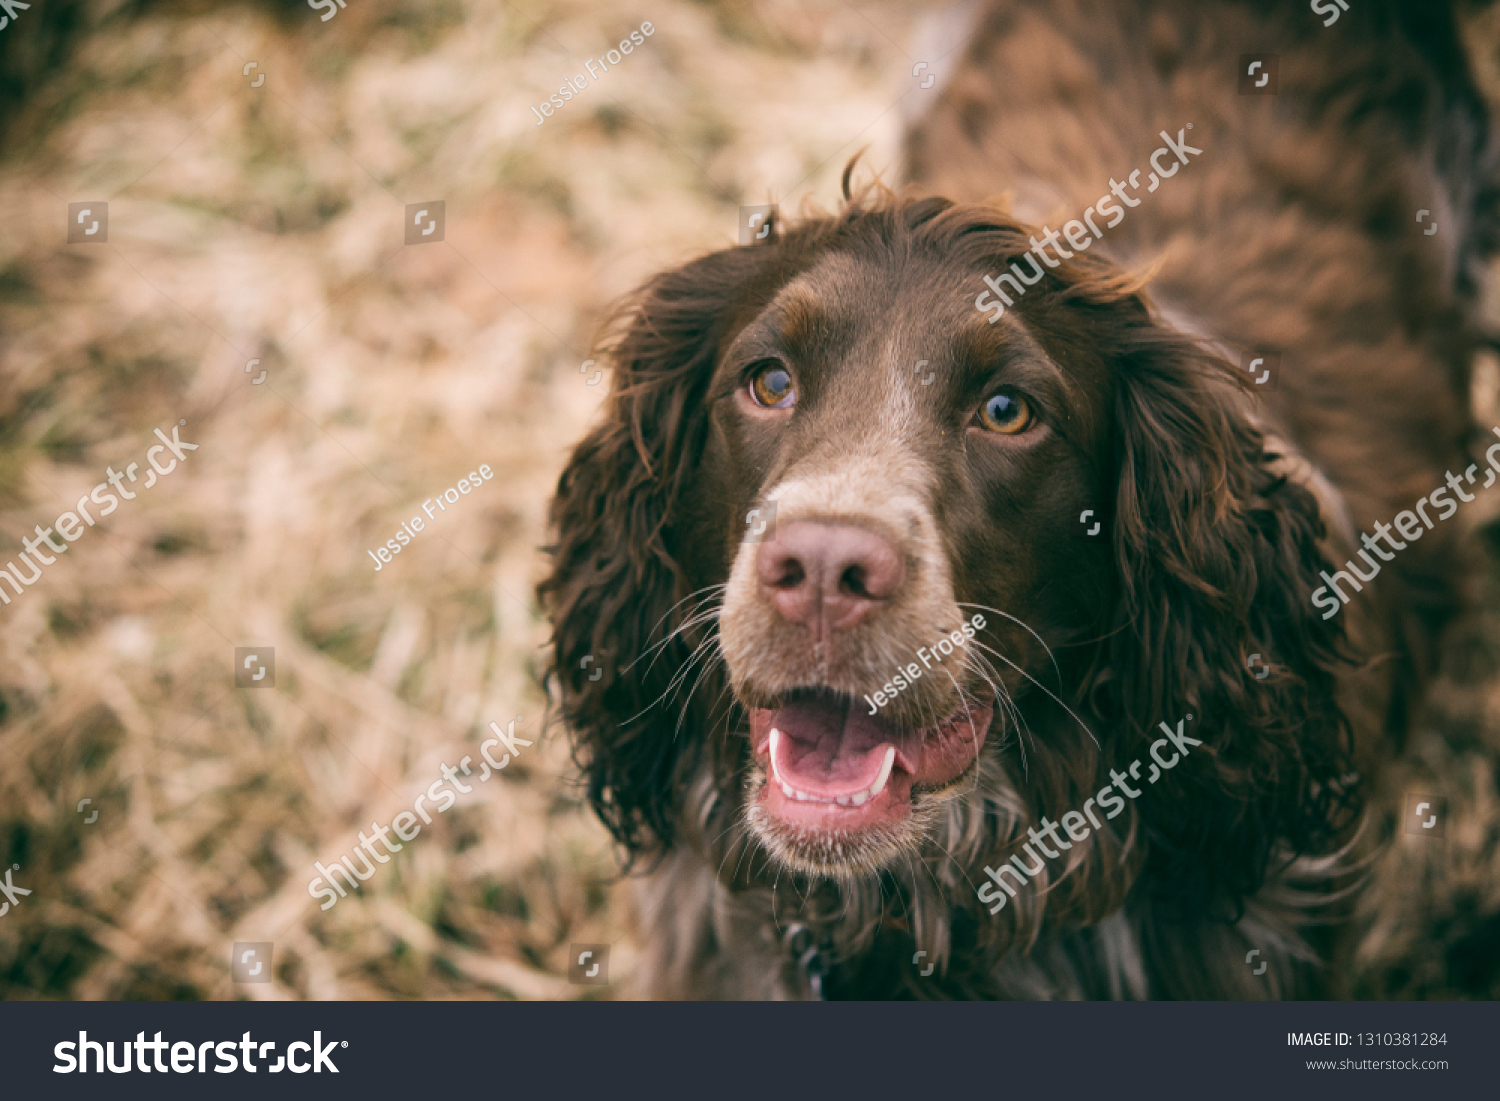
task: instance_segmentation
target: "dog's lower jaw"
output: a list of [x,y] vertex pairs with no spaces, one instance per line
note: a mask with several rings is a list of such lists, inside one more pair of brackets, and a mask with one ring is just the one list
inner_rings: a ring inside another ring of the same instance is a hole
[[763,806],[760,797],[769,779],[765,769],[753,763],[745,785],[744,818],[753,836],[781,869],[806,876],[850,883],[878,875],[906,858],[920,859],[924,842],[941,823],[943,804],[960,795],[977,770],[977,759],[963,774],[936,790],[918,790],[913,793],[909,813],[899,821],[874,825],[844,834],[837,830],[808,827],[783,820]]

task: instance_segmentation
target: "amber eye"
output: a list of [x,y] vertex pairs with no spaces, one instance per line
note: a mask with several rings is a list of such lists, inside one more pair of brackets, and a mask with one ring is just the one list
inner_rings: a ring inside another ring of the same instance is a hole
[[1021,396],[1002,392],[990,396],[979,409],[978,418],[983,427],[990,431],[1005,435],[1017,435],[1031,426],[1035,419],[1029,403]]
[[778,362],[771,362],[760,367],[752,374],[749,386],[750,394],[757,404],[770,408],[788,408],[794,404],[796,395],[789,372]]

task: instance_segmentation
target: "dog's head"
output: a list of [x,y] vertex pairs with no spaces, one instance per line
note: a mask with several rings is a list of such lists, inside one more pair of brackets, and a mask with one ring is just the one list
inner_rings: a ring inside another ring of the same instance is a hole
[[[1326,835],[1343,752],[1333,695],[1336,629],[1310,607],[1321,526],[1312,495],[1278,475],[1232,369],[1157,320],[1131,277],[1098,256],[1029,261],[1033,233],[990,208],[878,197],[753,246],[717,252],[652,279],[618,314],[609,347],[616,369],[606,419],[577,448],[554,502],[554,571],[539,591],[552,612],[564,717],[576,736],[596,809],[629,848],[691,836],[711,850],[737,820],[783,869],[848,885],[937,854],[958,885],[1041,821],[1081,807],[1115,768],[1143,755],[1158,723],[1189,715],[1204,747],[1097,837],[1112,869],[1139,871],[1153,837],[1162,869],[1207,892],[1241,896],[1256,884],[1274,845],[1313,846]],[[1246,657],[1272,654],[1277,676],[1261,682]],[[609,672],[593,682],[583,659],[591,653]],[[1076,851],[1047,877],[1090,861]],[[1191,858],[1213,846],[1219,854],[1203,868]],[[1085,869],[1070,886],[1099,884]]]

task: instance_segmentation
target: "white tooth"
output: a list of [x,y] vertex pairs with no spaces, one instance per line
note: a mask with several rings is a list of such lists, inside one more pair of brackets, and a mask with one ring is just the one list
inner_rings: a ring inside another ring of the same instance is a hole
[[837,798],[837,804],[844,806],[851,806],[851,800],[849,796],[841,796]]
[[869,797],[868,792],[860,792],[852,797],[851,801],[853,806],[860,806],[864,804]]
[[888,748],[882,768],[877,779],[868,790],[869,797],[873,798],[882,792],[892,771],[895,753],[894,746]]
[[[769,737],[769,759],[773,775],[778,781],[782,780],[776,763],[777,749],[781,735],[778,729],[772,727]],[[786,786],[783,780],[783,786]]]
[[781,782],[781,787],[786,797],[793,798],[795,794],[793,789],[784,781]]

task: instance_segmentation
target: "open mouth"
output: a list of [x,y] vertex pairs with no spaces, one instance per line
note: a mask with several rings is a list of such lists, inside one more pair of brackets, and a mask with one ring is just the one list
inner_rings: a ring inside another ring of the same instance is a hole
[[757,802],[776,817],[823,829],[855,830],[898,821],[910,813],[914,792],[939,790],[965,774],[976,759],[992,720],[992,707],[970,703],[925,730],[900,726],[878,714],[870,715],[856,699],[822,689],[791,692],[779,708],[750,710],[752,749],[768,775]]

